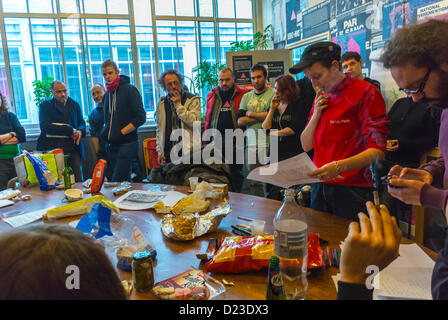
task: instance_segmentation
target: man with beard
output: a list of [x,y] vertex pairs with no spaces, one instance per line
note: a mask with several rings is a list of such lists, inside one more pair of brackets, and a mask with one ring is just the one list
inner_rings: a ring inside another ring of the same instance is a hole
[[[248,91],[235,84],[235,78],[233,72],[230,68],[225,68],[219,71],[218,77],[219,85],[211,90],[207,96],[205,120],[205,130],[212,128],[219,130],[222,138],[222,146],[217,146],[221,149],[221,153],[226,157],[225,148],[226,145],[233,145],[233,158],[226,158],[228,164],[232,175],[232,181],[234,186],[235,192],[240,192],[242,187],[243,177],[241,173],[242,168],[242,164],[236,162],[237,147],[233,137],[229,137],[231,141],[225,140],[225,133],[227,129],[233,131],[238,128],[237,121],[237,116],[242,98]],[[242,149],[237,152],[242,152]]]
[[83,144],[79,141],[86,135],[86,125],[79,104],[69,97],[65,83],[56,79],[51,85],[51,92],[54,98],[43,101],[39,107],[39,121],[41,132],[37,142],[36,149],[40,151],[47,151],[58,148],[63,149],[64,155],[68,155],[68,164],[73,170],[75,176],[76,182],[83,182],[82,164],[84,159],[84,151]]
[[[398,165],[393,167],[388,174],[390,178],[389,194],[408,204],[436,208],[447,212],[448,186],[448,171],[445,166],[445,160],[448,156],[448,37],[448,22],[436,20],[430,20],[419,25],[407,27],[398,30],[387,44],[382,59],[384,66],[390,70],[393,78],[402,91],[412,98],[413,102],[420,102],[443,108],[439,136],[439,147],[441,151],[441,157],[422,166],[418,169],[404,168]],[[368,290],[365,285],[368,274],[366,270],[367,266],[376,265],[380,270],[392,262],[398,255],[398,247],[400,240],[400,234],[397,228],[395,219],[391,219],[385,206],[378,209],[368,204],[370,219],[361,213],[360,224],[352,223],[349,228],[349,233],[344,242],[340,263],[341,277],[339,284],[338,298],[350,299],[371,298],[373,290]],[[440,251],[432,274],[431,287],[433,299],[448,299],[448,242],[445,240],[445,247]]]

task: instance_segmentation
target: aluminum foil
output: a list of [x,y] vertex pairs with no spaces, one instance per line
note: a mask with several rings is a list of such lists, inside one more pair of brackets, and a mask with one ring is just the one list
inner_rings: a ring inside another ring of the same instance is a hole
[[163,234],[167,237],[172,239],[185,241],[192,240],[201,236],[212,232],[216,230],[220,224],[223,218],[224,218],[232,211],[229,202],[223,202],[214,209],[207,213],[202,215],[196,214],[181,215],[169,214],[165,215],[161,223],[161,227]]

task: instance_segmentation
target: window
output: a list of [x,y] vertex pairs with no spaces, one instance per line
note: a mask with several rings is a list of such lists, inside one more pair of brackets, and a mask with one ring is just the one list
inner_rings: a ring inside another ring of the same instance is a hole
[[[23,124],[34,128],[38,123],[38,106],[35,106],[32,82],[47,77],[64,81],[67,85],[70,96],[79,103],[86,119],[95,105],[89,90],[96,82],[105,85],[100,66],[104,60],[111,59],[118,63],[122,75],[130,76],[130,81],[140,90],[149,123],[154,123],[155,109],[160,96],[166,94],[159,91],[157,80],[161,73],[168,68],[177,70],[185,76],[185,84],[191,92],[195,93],[192,69],[201,61],[225,63],[225,54],[230,48],[232,41],[249,40],[253,35],[253,0],[38,0],[0,0],[3,11],[0,21],[6,31],[6,37],[0,40],[8,56],[9,66],[5,66],[4,50],[0,50],[0,89],[11,101],[11,108]],[[207,91],[199,93],[204,99]],[[156,34],[152,34],[154,24]]]

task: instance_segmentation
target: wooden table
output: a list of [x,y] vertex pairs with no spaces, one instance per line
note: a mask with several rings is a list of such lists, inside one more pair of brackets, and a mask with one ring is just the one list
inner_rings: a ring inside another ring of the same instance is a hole
[[[183,272],[192,267],[205,270],[204,265],[197,259],[196,254],[205,252],[210,238],[219,238],[231,235],[231,226],[243,222],[236,217],[241,216],[266,220],[265,230],[266,234],[273,234],[273,219],[282,202],[248,195],[236,193],[229,193],[229,200],[233,211],[222,221],[217,231],[194,240],[185,242],[172,240],[164,237],[161,231],[160,224],[163,214],[156,214],[154,210],[138,211],[126,211],[122,210],[122,214],[133,220],[145,236],[150,240],[157,252],[157,258],[154,265],[155,283]],[[267,273],[266,271],[238,274],[211,274],[215,279],[233,282],[236,286],[226,286],[226,293],[216,297],[217,299],[254,300],[265,300]],[[308,208],[303,208],[306,214],[310,233],[319,233],[320,237],[328,241],[331,248],[338,248],[341,241],[346,237],[350,221],[330,214],[315,211]],[[38,187],[22,189],[23,193],[30,193],[34,198],[29,201],[20,201],[12,206],[0,209],[0,212],[18,211],[22,210],[31,211],[49,207],[63,205],[64,192],[60,190],[41,192]],[[331,275],[338,273],[338,268],[330,267],[311,271],[308,277],[308,288],[307,299],[335,299],[337,294]],[[133,290],[130,299],[157,299],[152,293],[139,294]],[[133,184],[133,190],[151,190],[161,187],[151,184]],[[117,198],[112,194],[112,189],[102,188],[102,194],[113,201]],[[132,280],[131,273],[118,270],[119,276],[123,279]],[[12,229],[6,222],[0,219],[0,232]],[[435,260],[437,254],[427,248],[423,248],[430,257]],[[183,186],[175,186],[175,190],[187,193],[187,188]],[[66,223],[75,219],[57,220],[57,223]],[[402,243],[412,243],[410,240],[403,238]],[[78,188],[82,189],[82,184],[77,184]],[[91,196],[85,194],[85,198]]]

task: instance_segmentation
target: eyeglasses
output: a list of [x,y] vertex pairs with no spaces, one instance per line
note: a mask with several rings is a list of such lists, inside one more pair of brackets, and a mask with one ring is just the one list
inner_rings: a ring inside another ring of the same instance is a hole
[[426,83],[432,70],[430,69],[428,69],[418,89],[412,90],[405,89],[401,88],[398,90],[406,94],[414,94],[423,93]]

